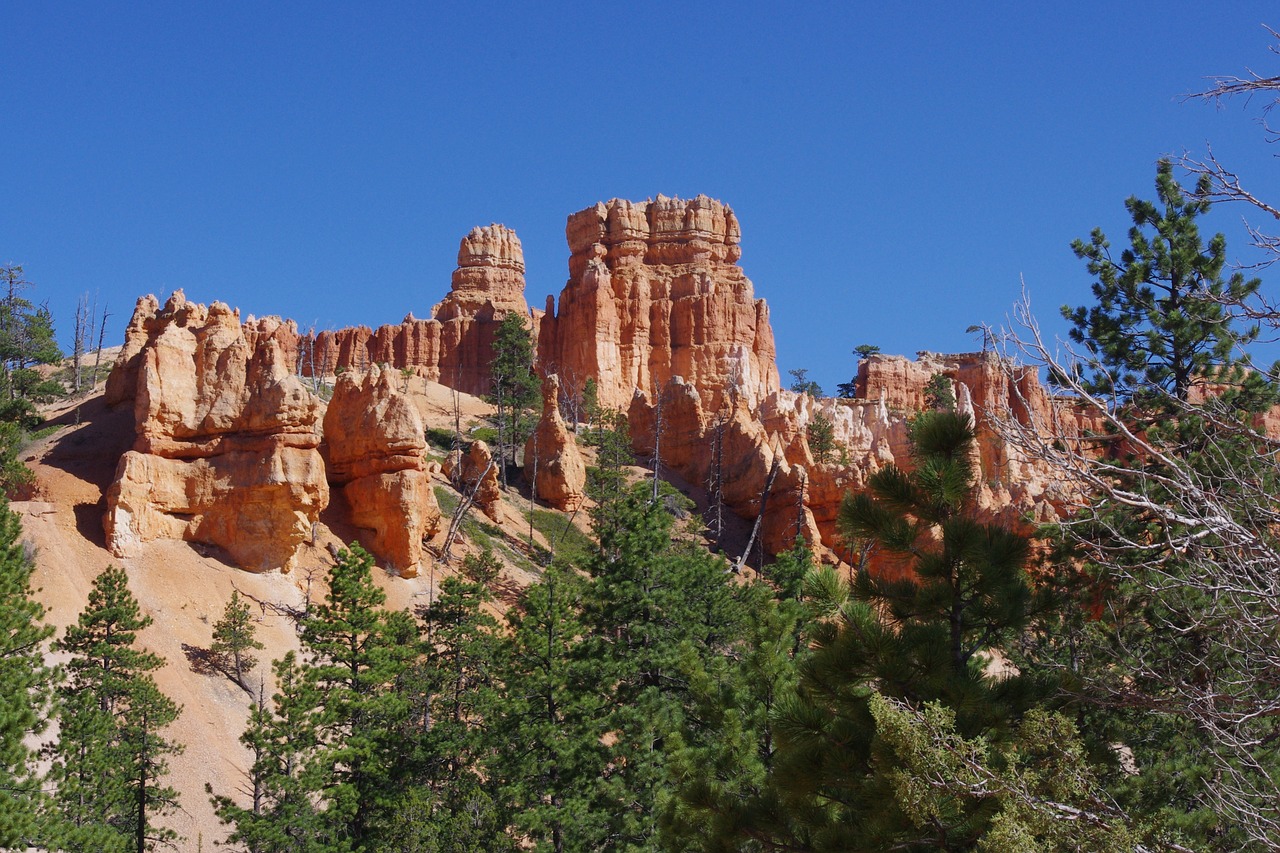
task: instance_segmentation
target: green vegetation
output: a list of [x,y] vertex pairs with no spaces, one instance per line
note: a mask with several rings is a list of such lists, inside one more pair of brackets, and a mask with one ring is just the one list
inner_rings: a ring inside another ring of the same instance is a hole
[[1062,306],[1062,315],[1072,323],[1071,339],[1086,347],[1089,374],[1081,383],[1089,393],[1146,403],[1162,394],[1185,403],[1194,385],[1210,384],[1245,385],[1244,390],[1259,392],[1266,383],[1259,374],[1241,369],[1239,349],[1257,338],[1257,325],[1240,328],[1229,321],[1228,308],[1255,296],[1262,280],[1236,272],[1225,278],[1226,239],[1219,233],[1203,245],[1196,220],[1210,209],[1211,178],[1204,174],[1190,195],[1174,180],[1172,163],[1162,159],[1156,170],[1156,203],[1130,197],[1124,204],[1132,219],[1128,246],[1116,260],[1103,230],[1094,228],[1088,243],[1077,239],[1071,246],[1097,280],[1092,286],[1095,304],[1073,308]]
[[517,447],[522,444],[529,431],[528,411],[538,399],[538,381],[533,369],[533,355],[531,334],[524,316],[510,312],[502,319],[496,332],[493,347],[494,356],[490,366],[492,389],[488,399],[496,408],[496,450],[495,457],[498,461],[500,478],[504,487],[508,485],[507,470],[508,459],[515,462]]
[[790,390],[798,394],[806,394],[812,397],[817,398],[822,396],[822,390],[820,385],[816,381],[808,379],[808,369],[792,369],[787,372],[792,376],[792,382],[790,386]]
[[822,413],[816,413],[807,428],[807,437],[810,449],[816,461],[823,463],[831,461],[835,450],[834,423]]
[[[583,559],[595,549],[595,544],[589,536],[571,522],[569,515],[549,510],[535,508],[531,514],[531,520],[535,530],[540,533],[551,546],[556,557],[572,565],[581,565]],[[526,517],[530,518],[530,513],[526,510]]]
[[217,660],[220,667],[237,684],[244,688],[250,689],[245,677],[258,663],[252,652],[266,648],[255,636],[255,628],[248,604],[240,599],[238,591],[233,592],[222,617],[214,626],[213,641],[210,651]]
[[[525,519],[556,551],[533,585],[518,591],[502,575],[503,557],[524,564],[521,538],[471,514],[461,528],[476,548],[411,610],[389,610],[369,555],[355,545],[336,553],[322,601],[297,614],[300,649],[272,661],[274,695],[253,674],[259,649],[251,607],[235,593],[213,629],[212,656],[252,698],[242,740],[251,764],[233,791],[208,791],[233,849],[252,851],[769,851],[1230,851],[1280,848],[1280,655],[1276,651],[1280,468],[1257,415],[1277,398],[1274,375],[1251,368],[1246,348],[1280,316],[1259,305],[1260,281],[1225,272],[1226,241],[1198,236],[1214,185],[1183,189],[1165,161],[1156,168],[1156,203],[1129,198],[1129,244],[1116,258],[1102,230],[1072,245],[1094,279],[1092,304],[1063,310],[1087,362],[1057,366],[1052,377],[1078,399],[1101,398],[1089,417],[1107,424],[1082,452],[1068,436],[1022,436],[1036,461],[1073,471],[1087,487],[1069,516],[1035,531],[980,507],[982,471],[974,418],[958,413],[953,382],[938,374],[925,385],[925,409],[910,420],[911,465],[881,467],[839,507],[838,528],[857,566],[822,566],[801,539],[758,575],[743,576],[703,547],[689,500],[668,483],[631,482],[627,418],[600,408],[594,381],[583,384],[582,404],[598,463],[588,471],[590,536],[563,514],[531,507]],[[182,709],[153,680],[163,659],[137,645],[145,617],[122,569],[109,567],[94,580],[85,609],[57,642],[31,592],[32,566],[16,515],[0,501],[0,848],[143,852],[180,843],[164,818],[179,808],[166,763],[183,748],[164,736]],[[20,267],[4,267],[0,317],[0,477],[7,488],[22,481],[17,449],[42,392],[33,367],[52,355],[52,319],[25,299]],[[493,364],[496,425],[471,432],[494,442],[499,460],[513,458],[535,390],[525,318],[511,314],[502,324]],[[820,462],[833,455],[833,424],[820,414],[808,426],[809,445]],[[821,394],[804,370],[791,370],[796,393]],[[460,506],[456,491],[435,486],[442,513]],[[428,430],[436,448],[452,447],[452,432]]]
[[75,625],[70,626],[54,648],[69,655],[67,682],[59,688],[60,733],[50,774],[58,789],[51,812],[60,849],[140,851],[179,840],[174,832],[152,821],[178,808],[177,792],[161,783],[168,770],[167,758],[183,749],[160,734],[178,715],[182,709],[160,691],[151,674],[165,663],[160,656],[135,648],[137,632],[151,624],[128,588],[124,570],[110,566],[95,579],[87,605]]
[[20,542],[21,529],[18,517],[0,496],[0,709],[0,827],[0,849],[21,849],[33,845],[41,835],[41,824],[47,805],[31,739],[43,733],[50,715],[55,673],[44,661],[43,645],[54,631],[43,623],[44,608],[31,598],[32,563]]

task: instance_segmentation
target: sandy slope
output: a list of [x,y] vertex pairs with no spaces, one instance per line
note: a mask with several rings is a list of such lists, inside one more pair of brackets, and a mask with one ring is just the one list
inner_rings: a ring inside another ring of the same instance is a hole
[[[323,595],[322,580],[330,559],[327,547],[353,535],[327,512],[318,528],[317,541],[300,555],[299,567],[289,574],[244,572],[221,561],[213,549],[181,542],[161,541],[147,544],[136,558],[116,560],[105,549],[101,524],[106,492],[120,454],[133,442],[133,418],[128,406],[109,412],[95,396],[75,407],[66,408],[57,419],[66,425],[55,434],[29,447],[23,455],[37,475],[36,499],[11,504],[22,517],[26,541],[35,549],[37,595],[48,609],[48,621],[61,631],[84,607],[94,576],[116,561],[127,570],[132,591],[154,623],[141,634],[141,645],[165,657],[167,664],[156,676],[160,687],[183,706],[183,713],[167,734],[187,748],[172,760],[169,782],[180,791],[182,810],[165,821],[186,838],[179,849],[210,849],[227,834],[214,815],[204,788],[240,796],[249,755],[237,741],[247,720],[250,697],[223,675],[206,671],[199,654],[211,645],[212,625],[220,616],[234,588],[254,603],[259,637],[267,646],[258,673],[268,674],[270,660],[299,645],[293,622],[269,605],[302,606],[308,585],[316,599]],[[380,570],[375,573],[392,607],[413,607],[428,601],[433,580],[437,583],[451,572],[450,566],[427,566],[417,579],[402,579]],[[412,379],[415,399],[430,425],[447,429],[453,422],[453,393],[437,385]],[[464,427],[488,413],[486,404],[464,395],[460,401]],[[504,509],[504,528],[518,530],[526,523],[518,511],[519,495],[512,492]],[[509,592],[531,583],[532,574],[509,566],[500,584]],[[457,557],[471,550],[465,541],[453,550]]]

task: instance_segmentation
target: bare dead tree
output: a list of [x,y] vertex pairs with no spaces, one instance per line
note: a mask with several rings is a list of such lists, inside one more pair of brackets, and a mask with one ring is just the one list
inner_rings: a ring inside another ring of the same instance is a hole
[[453,515],[441,552],[441,559],[447,562],[451,559],[451,548],[467,511],[470,509],[480,485],[497,462],[491,458],[489,463],[473,483],[466,489]]
[[[1086,358],[1061,343],[1046,343],[1025,298],[1014,310],[1020,330],[1006,334],[1006,346],[1049,371],[1066,393],[1046,412],[1024,404],[1025,418],[991,418],[992,425],[1012,448],[1058,476],[1051,488],[1067,512],[1057,528],[1080,556],[1113,582],[1130,584],[1156,606],[1149,609],[1152,629],[1179,642],[1176,649],[1119,642],[1126,662],[1122,676],[1089,685],[1098,702],[1186,719],[1203,733],[1217,776],[1200,794],[1213,809],[1240,827],[1251,841],[1271,849],[1280,848],[1280,775],[1273,744],[1280,736],[1280,610],[1280,511],[1274,491],[1280,480],[1280,442],[1251,421],[1210,399],[1198,405],[1167,397],[1170,421],[1195,418],[1199,438],[1192,454],[1180,440],[1137,426],[1125,401],[1092,395],[1078,378]],[[1280,313],[1268,317],[1272,330],[1280,332]],[[1081,423],[1092,424],[1093,432],[1081,431]],[[1144,692],[1141,684],[1160,685]]]
[[538,434],[535,430],[533,437],[533,460],[526,459],[526,465],[532,469],[529,479],[530,496],[529,503],[529,545],[531,554],[535,546],[534,539],[534,532],[535,528],[534,521],[536,506],[535,502],[537,486],[538,450]]
[[[107,303],[104,302],[102,308],[101,319],[98,323],[97,336],[97,346],[95,358],[93,377],[95,388],[99,376],[103,347],[104,349],[105,334],[107,319],[111,316],[107,310]],[[95,315],[97,314],[96,307],[97,298],[95,295]]]
[[711,429],[712,446],[711,451],[711,461],[707,484],[710,521],[709,528],[718,547],[721,543],[724,533],[723,474],[723,448],[726,419],[724,412],[719,412],[716,416]]
[[652,459],[652,483],[651,504],[656,504],[659,498],[660,486],[661,452],[661,441],[664,430],[664,402],[665,394],[663,390],[659,390],[655,396],[655,427],[654,447]]
[[780,453],[775,453],[761,496],[759,511],[753,525],[751,533],[745,548],[733,569],[734,574],[740,574],[758,537],[767,506],[768,498],[780,468]]
[[92,338],[92,317],[89,298],[87,291],[78,298],[75,314],[73,341],[73,373],[72,388],[73,392],[78,394],[81,389],[82,379],[82,365],[88,343]]
[[[1280,131],[1268,123],[1270,112],[1280,103],[1280,76],[1265,76],[1248,69],[1243,76],[1229,75],[1214,77],[1210,88],[1186,95],[1184,99],[1205,101],[1219,105],[1241,96],[1251,103],[1256,99],[1261,102],[1263,132],[1268,142],[1280,141]],[[1192,174],[1210,176],[1212,189],[1209,197],[1216,201],[1241,202],[1261,212],[1267,217],[1280,220],[1280,208],[1253,192],[1237,174],[1218,160],[1210,146],[1200,158],[1184,151],[1179,163]],[[1264,259],[1253,266],[1268,266],[1280,258],[1280,237],[1246,222],[1245,226],[1254,246],[1262,251]],[[1268,49],[1271,54],[1280,57],[1280,32],[1269,27],[1264,27],[1275,41]]]

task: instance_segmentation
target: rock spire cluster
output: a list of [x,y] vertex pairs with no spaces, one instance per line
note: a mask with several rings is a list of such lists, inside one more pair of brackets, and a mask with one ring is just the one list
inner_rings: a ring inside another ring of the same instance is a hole
[[[410,576],[424,559],[422,543],[440,527],[420,413],[397,388],[398,370],[475,395],[488,393],[494,334],[501,319],[512,313],[528,318],[543,381],[541,418],[524,448],[524,469],[537,498],[561,510],[575,510],[585,501],[585,465],[563,411],[577,411],[587,380],[595,380],[600,405],[627,411],[636,452],[651,456],[732,512],[761,522],[761,542],[775,554],[803,537],[834,559],[848,554],[835,526],[840,500],[884,465],[910,466],[908,420],[925,406],[929,382],[943,376],[978,427],[979,500],[986,513],[1010,521],[1051,517],[1066,505],[1051,473],[1006,444],[990,420],[995,414],[1044,423],[1053,403],[1032,372],[987,353],[904,358],[874,354],[860,364],[856,399],[815,399],[780,388],[769,310],[741,269],[741,229],[732,208],[704,196],[686,200],[658,196],[655,201],[604,201],[568,217],[569,278],[558,300],[548,297],[545,313],[527,308],[522,247],[513,230],[498,224],[475,228],[462,239],[449,292],[425,320],[300,336],[292,323],[272,317],[241,322],[237,312],[218,302],[207,308],[175,293],[162,308],[153,296],[140,299],[106,392],[109,404],[134,403],[136,441],[122,459],[108,497],[105,524],[111,551],[126,555],[152,538],[181,538],[218,545],[246,569],[288,568],[328,502],[330,483],[343,497],[348,521],[385,564]],[[492,454],[481,440],[446,461],[445,472],[459,489],[474,490],[476,505],[496,518],[501,494]],[[299,377],[340,375],[327,407]],[[833,448],[817,459],[808,432],[820,419],[830,424]]]

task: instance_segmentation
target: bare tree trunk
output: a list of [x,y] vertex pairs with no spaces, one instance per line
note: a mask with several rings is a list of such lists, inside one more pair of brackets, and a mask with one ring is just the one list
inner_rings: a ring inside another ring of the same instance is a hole
[[526,466],[532,468],[529,480],[530,495],[529,504],[529,540],[531,554],[534,548],[534,515],[536,507],[535,503],[537,484],[538,450],[538,436],[536,431],[533,436],[533,460],[526,459]]
[[655,421],[655,438],[652,464],[653,468],[653,477],[651,503],[656,504],[659,496],[659,478],[661,463],[661,441],[664,425],[664,410],[663,403],[664,395],[660,390],[656,396]]
[[98,342],[94,367],[94,381],[95,387],[98,378],[105,338],[106,322],[110,315],[107,311],[107,304],[104,302],[100,322],[98,326]]
[[768,498],[780,467],[778,457],[775,455],[761,496],[760,509],[755,521],[747,544],[734,568],[734,573],[740,573],[745,565],[751,550],[759,534],[766,508]]
[[78,298],[74,322],[73,349],[73,393],[78,394],[81,389],[82,377],[82,364],[86,349],[86,341],[92,336],[89,327],[91,322],[90,317],[89,297],[87,291]]
[[495,464],[495,460],[491,458],[489,463],[460,501],[451,521],[442,550],[441,559],[448,563],[450,557],[451,547],[459,529],[462,519],[474,501],[474,497],[481,483]]

